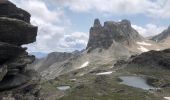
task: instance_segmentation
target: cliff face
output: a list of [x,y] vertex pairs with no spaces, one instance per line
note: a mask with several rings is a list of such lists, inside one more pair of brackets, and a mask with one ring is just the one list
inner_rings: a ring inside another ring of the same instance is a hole
[[91,27],[90,32],[89,41],[87,46],[86,49],[102,48],[106,49],[110,47],[113,43],[113,41],[115,41],[124,45],[129,46],[133,46],[131,45],[135,44],[135,41],[139,41],[143,39],[143,37],[139,35],[137,31],[132,28],[131,25],[130,21],[126,20],[122,20],[121,22],[117,22],[109,21],[104,22],[104,26],[101,25],[99,19],[95,19],[93,27]]
[[[32,84],[33,78],[36,73],[32,71],[26,69],[27,64],[29,64],[33,62],[35,58],[33,55],[29,55],[26,51],[27,48],[20,47],[22,46],[20,45],[31,43],[36,41],[37,31],[37,27],[30,24],[30,17],[31,17],[29,13],[21,9],[16,7],[15,5],[10,2],[6,0],[2,0],[0,3],[0,92],[0,98],[3,99],[4,91],[14,89],[23,86],[24,91],[25,87],[33,85]],[[11,94],[15,97],[16,91],[22,91],[18,88],[15,92]],[[20,99],[21,100],[23,100],[22,95]],[[30,90],[32,89],[31,87]]]

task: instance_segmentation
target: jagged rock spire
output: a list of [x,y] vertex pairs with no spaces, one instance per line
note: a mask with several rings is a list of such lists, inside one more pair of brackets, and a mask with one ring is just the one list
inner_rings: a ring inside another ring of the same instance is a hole
[[87,49],[103,48],[106,49],[110,47],[114,42],[112,41],[115,41],[121,44],[128,46],[132,46],[132,45],[137,43],[135,42],[143,39],[143,37],[139,35],[139,34],[136,30],[131,27],[131,25],[130,21],[125,19],[119,22],[109,21],[104,22],[104,26],[101,25],[99,19],[95,19],[94,22],[94,24],[92,28],[91,26],[90,33],[88,44],[86,48]]
[[100,25],[100,21],[97,17],[94,21],[94,23],[93,27],[102,27],[101,23]]

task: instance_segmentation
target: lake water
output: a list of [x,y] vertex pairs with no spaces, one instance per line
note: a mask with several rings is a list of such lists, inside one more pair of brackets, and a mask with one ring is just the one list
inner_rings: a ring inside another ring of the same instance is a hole
[[71,86],[60,86],[56,88],[60,90],[62,91],[65,91],[71,88],[69,87]]
[[118,77],[122,80],[121,84],[123,84],[134,87],[139,88],[146,90],[155,89],[155,88],[147,84],[146,79],[142,78],[143,77],[131,76],[120,76],[122,77]]

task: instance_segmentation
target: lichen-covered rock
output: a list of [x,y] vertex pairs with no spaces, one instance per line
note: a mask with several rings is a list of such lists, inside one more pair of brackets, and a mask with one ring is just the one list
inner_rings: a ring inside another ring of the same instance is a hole
[[17,5],[15,5],[9,1],[7,0],[1,0],[0,3],[0,17],[4,17],[13,18],[25,21],[25,22],[30,23],[30,19],[31,15],[27,12],[17,7],[15,6]]
[[0,41],[3,42],[4,42],[17,45],[21,45],[31,43],[36,41],[37,31],[37,27],[32,25],[20,20],[9,18],[4,17],[0,17]]

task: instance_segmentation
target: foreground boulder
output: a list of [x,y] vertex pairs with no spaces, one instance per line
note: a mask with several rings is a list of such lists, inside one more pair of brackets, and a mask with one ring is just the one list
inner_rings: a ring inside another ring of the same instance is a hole
[[37,29],[38,28],[30,24],[20,20],[4,17],[0,17],[0,41],[3,42],[4,42],[17,45],[21,45],[31,43],[36,41]]
[[1,0],[0,3],[0,17],[6,17],[10,18],[17,19],[24,21],[28,23],[30,23],[30,19],[31,15],[27,12],[17,7],[15,6],[17,5],[15,5],[9,1],[7,0]]
[[[26,88],[35,85],[33,86],[38,86],[39,80],[38,75],[33,70],[29,70],[26,68],[27,64],[31,63],[35,60],[35,56],[31,55],[28,55],[27,51],[27,48],[24,48],[20,45],[27,44],[28,44],[36,41],[37,31],[37,27],[30,24],[30,17],[31,17],[29,13],[21,9],[16,7],[14,4],[7,0],[1,0],[0,3],[0,92],[0,99],[3,100],[7,95],[7,98],[9,94],[14,97],[11,97],[12,100],[29,100],[23,95],[27,94],[35,98],[29,99],[30,100],[34,100],[38,98],[36,94],[30,94],[30,90],[31,92],[32,90],[39,91],[38,90],[32,87],[29,91],[22,93]],[[19,97],[15,95],[20,95],[20,99],[17,98]]]

